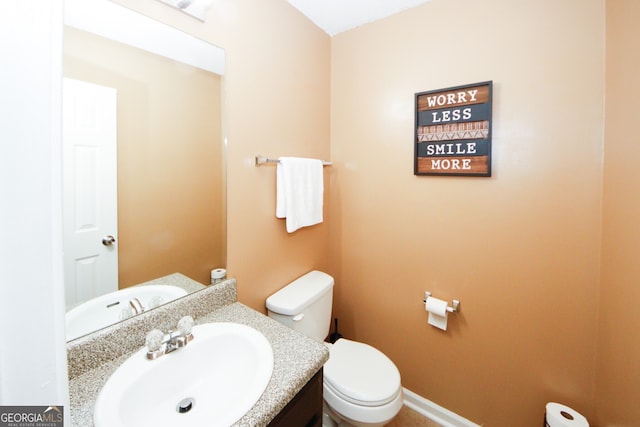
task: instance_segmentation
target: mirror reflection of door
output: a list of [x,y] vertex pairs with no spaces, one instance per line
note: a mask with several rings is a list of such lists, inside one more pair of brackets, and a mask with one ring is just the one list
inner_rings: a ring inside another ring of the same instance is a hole
[[70,307],[118,289],[117,200],[117,152],[116,93],[115,89],[86,82],[65,78],[63,88],[63,161],[64,263],[66,306]]

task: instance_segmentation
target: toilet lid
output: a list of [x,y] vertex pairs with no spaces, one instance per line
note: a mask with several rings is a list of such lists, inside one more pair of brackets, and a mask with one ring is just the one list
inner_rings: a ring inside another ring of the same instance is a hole
[[398,393],[401,387],[400,374],[393,362],[383,353],[371,346],[342,338],[330,347],[330,359],[324,366],[324,383],[342,398],[352,403],[364,406],[380,406],[392,401]]

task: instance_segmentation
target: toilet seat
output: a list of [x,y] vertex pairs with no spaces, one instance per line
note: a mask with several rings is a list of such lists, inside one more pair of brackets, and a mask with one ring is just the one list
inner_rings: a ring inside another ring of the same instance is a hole
[[330,357],[324,368],[324,387],[337,397],[355,405],[370,407],[376,407],[385,405],[396,400],[401,391],[401,384],[400,373],[392,361],[383,353],[369,345],[342,338],[330,347]]

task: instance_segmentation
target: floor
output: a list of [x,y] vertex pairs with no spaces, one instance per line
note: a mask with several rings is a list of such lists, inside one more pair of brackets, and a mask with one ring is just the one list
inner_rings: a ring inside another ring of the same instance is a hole
[[399,413],[391,422],[386,425],[386,427],[441,427],[441,425],[430,420],[418,413],[403,405],[402,409]]

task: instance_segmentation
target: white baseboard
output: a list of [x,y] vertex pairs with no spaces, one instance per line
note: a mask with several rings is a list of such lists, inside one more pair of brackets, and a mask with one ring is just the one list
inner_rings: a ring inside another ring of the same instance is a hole
[[428,400],[405,388],[403,388],[404,398],[404,405],[417,412],[423,415],[429,419],[445,427],[480,427],[480,425],[474,423]]

